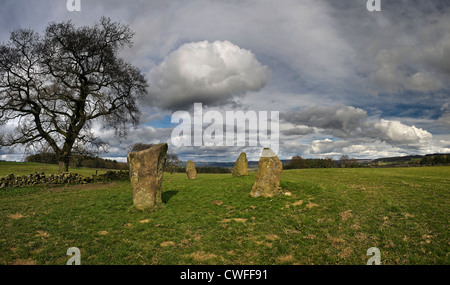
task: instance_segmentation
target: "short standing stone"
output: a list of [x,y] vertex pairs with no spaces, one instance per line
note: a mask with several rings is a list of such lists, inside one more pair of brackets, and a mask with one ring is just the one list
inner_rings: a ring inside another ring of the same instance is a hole
[[162,204],[162,200],[161,196],[162,192],[163,168],[165,163],[168,146],[166,143],[154,145],[147,149],[141,151],[129,153],[127,157],[130,171],[130,178],[133,189],[133,202],[135,207],[140,210],[150,209]]
[[257,197],[261,196],[266,197],[272,197],[277,193],[280,188],[280,183],[282,168],[282,164],[281,162],[272,150],[268,148],[264,148],[263,152],[259,161],[258,168],[254,184],[250,192],[250,196]]
[[235,177],[248,175],[248,162],[247,157],[245,152],[242,152],[236,161],[232,171],[232,176]]
[[191,160],[190,159],[187,163],[186,168],[186,172],[189,179],[195,179],[197,175],[197,173],[194,162]]

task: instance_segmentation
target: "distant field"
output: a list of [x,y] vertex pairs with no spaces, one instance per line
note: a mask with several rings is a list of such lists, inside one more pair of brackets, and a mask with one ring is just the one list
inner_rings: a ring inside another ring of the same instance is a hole
[[[234,178],[229,174],[199,174],[197,180],[188,180],[185,174],[164,174],[163,199],[165,207],[155,212],[147,213],[135,211],[132,206],[132,189],[129,181],[75,186],[9,189],[0,190],[0,264],[65,264],[69,257],[65,255],[68,248],[77,246],[81,251],[81,264],[287,264],[351,264],[364,265],[370,257],[365,254],[370,247],[376,247],[381,251],[381,264],[450,264],[449,251],[450,167],[422,167],[418,168],[368,169],[311,169],[283,171],[281,184],[284,193],[272,198],[253,198],[248,195],[254,179],[254,173],[246,177]],[[6,173],[2,165],[0,171]]]
[[[43,172],[46,174],[54,174],[58,173],[58,165],[54,164],[46,164],[29,162],[25,163],[19,162],[0,162],[0,177],[8,175],[12,173],[16,175],[26,175],[31,174],[37,172],[39,173]],[[69,171],[83,175],[89,176],[95,174],[97,169],[79,168],[69,168]],[[102,174],[106,172],[106,169],[98,169],[98,174]]]

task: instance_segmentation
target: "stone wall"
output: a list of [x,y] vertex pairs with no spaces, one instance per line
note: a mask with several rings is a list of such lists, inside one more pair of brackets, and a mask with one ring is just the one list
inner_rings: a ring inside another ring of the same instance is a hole
[[85,176],[75,173],[69,173],[55,174],[45,175],[45,173],[37,173],[26,175],[18,175],[10,174],[5,177],[0,177],[0,189],[8,187],[22,187],[26,186],[47,185],[70,184],[85,184],[95,182],[104,182],[116,180],[129,180],[129,171],[107,171],[106,173],[99,175]]

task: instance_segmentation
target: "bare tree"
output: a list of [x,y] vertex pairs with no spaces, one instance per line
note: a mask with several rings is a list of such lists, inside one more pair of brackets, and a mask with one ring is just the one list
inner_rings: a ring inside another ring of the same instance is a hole
[[341,167],[347,168],[354,167],[358,167],[359,165],[358,161],[354,158],[351,158],[347,155],[342,155],[340,159],[341,165]]
[[43,36],[30,29],[19,29],[11,32],[10,41],[6,44],[0,45],[0,125],[10,122],[16,123],[17,127],[12,131],[0,135],[0,146],[8,146],[23,145],[27,147],[44,142],[50,146],[57,155],[61,172],[67,172],[72,149],[88,145],[98,147],[103,144],[92,132],[93,122],[99,122],[104,127],[112,128],[117,136],[125,136],[130,125],[137,125],[140,115],[137,102],[146,92],[147,83],[144,77],[138,69],[121,59],[118,54],[123,47],[132,45],[133,33],[128,26],[113,22],[109,19],[103,17],[100,22],[90,27],[75,27],[72,22],[50,23]]
[[181,162],[176,154],[171,152],[168,152],[166,156],[166,161],[164,166],[164,170],[169,172],[172,174],[180,167],[182,162]]

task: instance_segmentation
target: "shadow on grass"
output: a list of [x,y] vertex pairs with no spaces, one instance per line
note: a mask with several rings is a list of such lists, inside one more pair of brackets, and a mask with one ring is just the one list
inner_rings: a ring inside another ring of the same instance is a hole
[[162,201],[163,203],[167,203],[170,199],[178,193],[178,191],[171,190],[173,191],[167,191],[162,193],[161,195]]

